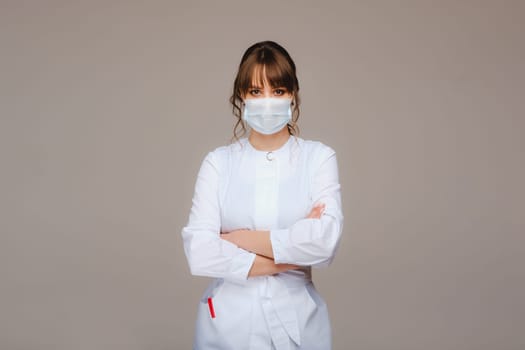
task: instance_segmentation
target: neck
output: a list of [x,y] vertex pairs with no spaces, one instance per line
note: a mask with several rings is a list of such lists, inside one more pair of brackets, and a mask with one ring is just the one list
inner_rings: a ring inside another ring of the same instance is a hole
[[249,141],[254,148],[258,150],[265,151],[273,151],[278,149],[285,144],[288,140],[290,136],[289,132],[287,127],[285,127],[275,134],[267,135],[259,133],[252,129],[249,136]]

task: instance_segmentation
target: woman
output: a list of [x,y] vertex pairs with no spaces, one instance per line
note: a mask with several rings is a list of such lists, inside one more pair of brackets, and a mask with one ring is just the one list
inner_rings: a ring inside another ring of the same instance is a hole
[[[331,349],[331,331],[327,306],[316,290],[311,279],[311,267],[327,266],[332,261],[341,236],[343,220],[336,154],[331,148],[319,142],[307,141],[297,137],[297,120],[299,116],[299,86],[294,62],[284,48],[271,40],[251,45],[242,57],[230,100],[237,120],[234,130],[235,142],[209,152],[203,161],[198,174],[189,221],[182,231],[185,251],[192,275],[215,277],[202,297],[198,310],[193,349]],[[239,130],[246,132],[246,123],[249,127],[249,137],[239,138]]]

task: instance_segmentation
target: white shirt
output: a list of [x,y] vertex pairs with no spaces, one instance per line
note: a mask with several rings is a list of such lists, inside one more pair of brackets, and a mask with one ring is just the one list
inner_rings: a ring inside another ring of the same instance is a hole
[[[328,312],[312,320],[301,319],[302,312],[299,308],[310,305],[309,318],[317,308],[326,307],[311,282],[311,267],[327,266],[334,258],[342,233],[343,219],[337,161],[334,150],[321,143],[290,136],[286,143],[275,152],[257,151],[246,138],[208,153],[203,161],[198,174],[188,223],[182,230],[185,251],[192,274],[216,278],[204,294],[198,315],[194,347],[199,349],[213,343],[216,348],[232,349],[265,348],[285,349],[297,347],[308,338],[309,328],[315,329],[315,322],[327,323],[325,335],[330,336]],[[247,277],[256,255],[220,238],[219,234],[238,229],[269,230],[275,263],[289,263],[304,266],[299,270],[292,270],[271,276]],[[327,207],[319,220],[305,218],[316,203],[324,203]],[[215,318],[206,317],[207,305],[204,301],[211,296],[218,313]],[[233,310],[222,308],[230,302],[237,318],[245,311],[244,318],[235,319]],[[239,327],[247,324],[248,334],[240,337]],[[303,300],[302,305],[293,306],[292,299]],[[326,343],[321,343],[319,349],[326,349]]]

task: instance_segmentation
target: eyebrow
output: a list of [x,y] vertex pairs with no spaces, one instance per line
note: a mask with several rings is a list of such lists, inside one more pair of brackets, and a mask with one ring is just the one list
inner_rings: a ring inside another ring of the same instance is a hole
[[[289,90],[284,86],[280,86],[276,87],[272,87],[273,90],[278,89]],[[250,86],[249,89],[257,89],[261,90],[265,88],[257,86],[256,86]]]

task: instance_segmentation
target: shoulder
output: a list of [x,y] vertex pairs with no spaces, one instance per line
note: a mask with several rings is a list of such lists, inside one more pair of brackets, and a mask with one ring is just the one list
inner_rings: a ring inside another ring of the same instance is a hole
[[336,152],[332,147],[325,144],[323,142],[311,140],[303,140],[303,149],[305,152],[305,156],[303,158],[312,177],[317,178],[318,175],[320,179],[331,179],[338,182],[338,162]]
[[211,157],[221,158],[229,156],[230,154],[242,151],[245,147],[247,142],[247,138],[242,138],[237,141],[233,141],[232,143],[220,146],[217,147],[207,154],[213,156]]
[[213,164],[218,169],[225,166],[232,155],[241,151],[245,148],[245,143],[246,145],[247,139],[243,138],[229,144],[220,146],[217,147],[207,153],[204,160]]
[[305,140],[297,137],[299,143],[309,159],[314,161],[316,160],[321,162],[327,159],[327,158],[334,157],[336,154],[335,150],[331,147],[320,141],[312,140]]

